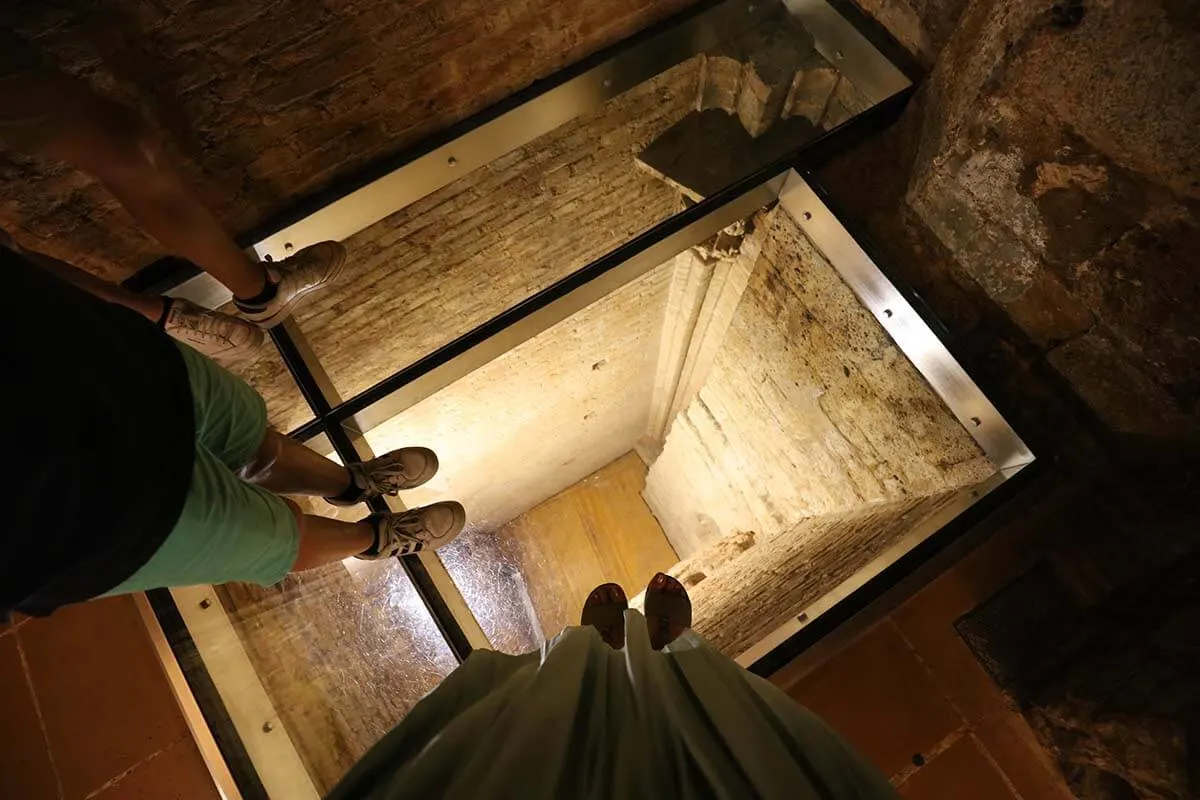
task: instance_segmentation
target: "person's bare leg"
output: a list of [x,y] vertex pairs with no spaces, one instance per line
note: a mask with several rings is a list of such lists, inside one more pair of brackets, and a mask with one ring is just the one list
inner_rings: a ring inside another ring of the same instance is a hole
[[297,518],[300,534],[299,551],[291,571],[296,572],[318,567],[361,554],[374,545],[376,536],[374,528],[368,520],[352,523],[302,513],[296,504],[286,500]]
[[243,479],[276,493],[331,497],[338,495],[350,487],[351,477],[349,471],[341,465],[320,455],[304,445],[269,429],[254,458],[240,473]]
[[[376,514],[355,524],[302,514],[294,502],[285,498],[297,516],[301,531],[301,551],[297,569],[305,569],[358,554],[365,558],[383,558],[437,548],[451,541],[466,525],[466,511],[460,503],[448,500],[400,512]],[[338,495],[351,488],[352,477],[348,469],[319,455],[303,445],[273,431],[268,431],[251,462],[238,472],[241,478],[278,494],[304,494],[336,499]]]
[[117,198],[143,228],[173,252],[192,261],[230,289],[242,317],[266,329],[281,323],[310,295],[339,276],[346,259],[345,247],[330,240],[309,245],[268,269],[243,252],[199,199],[171,162],[156,132],[136,111],[96,93],[87,84],[41,63],[38,53],[16,35],[0,26],[0,128],[8,148],[55,158],[92,174]]
[[46,95],[73,104],[72,124],[64,126],[38,149],[40,153],[63,161],[96,176],[144,229],[173,252],[192,261],[230,289],[236,298],[251,298],[263,291],[268,278],[265,267],[249,258],[197,198],[170,160],[155,132],[132,110],[88,91],[70,79],[47,76],[46,81],[56,84]]

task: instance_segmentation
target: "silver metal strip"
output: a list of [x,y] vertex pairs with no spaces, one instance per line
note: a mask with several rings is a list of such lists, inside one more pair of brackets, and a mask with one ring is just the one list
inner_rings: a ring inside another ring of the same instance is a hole
[[776,200],[788,173],[783,173],[755,187],[605,273],[504,329],[467,351],[398,389],[353,417],[360,431],[367,432],[454,382],[488,363],[667,261],[689,247],[699,244],[735,222]]
[[911,81],[867,40],[855,27],[824,0],[783,0],[791,16],[800,22],[812,35],[817,51],[837,68],[862,94],[874,104],[882,101],[911,86]]
[[145,594],[140,592],[133,595],[134,601],[174,696],[209,773],[222,800],[242,800],[242,796],[222,755],[206,720],[190,688],[152,607]]
[[173,587],[170,591],[213,683],[223,700],[230,717],[269,797],[290,800],[317,800],[320,795],[293,741],[212,586]]
[[791,173],[779,199],[781,208],[793,217],[809,239],[823,254],[934,390],[997,468],[1004,470],[1030,463],[1034,457],[1022,440],[977,386],[940,340],[836,218],[799,174]]
[[608,100],[765,19],[778,4],[753,0],[731,0],[678,24],[574,78],[535,97],[453,140],[407,163],[387,175],[343,197],[253,245],[260,258],[278,260],[310,244],[328,239],[343,240],[472,171],[597,108]]

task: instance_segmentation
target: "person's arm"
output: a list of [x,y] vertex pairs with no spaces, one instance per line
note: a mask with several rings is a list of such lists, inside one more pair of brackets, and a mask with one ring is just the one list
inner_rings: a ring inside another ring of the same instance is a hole
[[163,314],[162,298],[139,295],[129,291],[117,284],[113,284],[75,266],[48,255],[23,248],[4,230],[0,228],[0,245],[20,255],[30,262],[52,273],[71,284],[103,300],[130,308],[152,321],[157,322]]

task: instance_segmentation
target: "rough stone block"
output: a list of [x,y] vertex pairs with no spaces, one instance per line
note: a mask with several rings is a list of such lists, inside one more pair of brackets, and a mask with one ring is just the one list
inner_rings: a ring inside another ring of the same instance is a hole
[[743,64],[738,60],[729,56],[717,55],[704,57],[698,110],[719,109],[731,114],[736,110],[743,74]]
[[[1042,267],[1038,258],[1010,227],[995,222],[980,206],[1004,202],[1007,212],[1005,219],[1011,220],[1021,200],[1013,187],[1004,187],[980,200],[976,195],[981,187],[964,185],[961,168],[952,163],[928,174],[908,192],[908,201],[921,219],[978,283],[991,298],[1002,303],[1016,301],[1027,290]],[[985,187],[996,186],[993,181]]]
[[1099,334],[1086,334],[1062,345],[1049,353],[1048,361],[1107,426],[1116,432],[1171,440],[1197,435],[1197,422],[1182,413],[1169,395],[1143,372],[1124,358],[1109,339]]
[[717,108],[701,112],[692,112],[653,141],[638,155],[637,162],[640,168],[666,181],[691,199],[698,200],[715,193],[757,169],[768,164],[813,137],[813,127],[804,119],[785,120],[760,137],[754,139],[736,118]]
[[838,72],[831,66],[812,65],[804,67],[797,71],[785,102],[784,117],[803,117],[814,125],[818,125],[824,117],[827,105],[838,81]]
[[1039,346],[1050,347],[1086,331],[1094,324],[1095,316],[1053,276],[1044,270],[1039,270],[1021,295],[1003,306],[1013,321]]
[[825,115],[821,122],[821,127],[825,130],[830,130],[847,121],[871,106],[871,101],[856,88],[845,76],[841,75],[826,106]]

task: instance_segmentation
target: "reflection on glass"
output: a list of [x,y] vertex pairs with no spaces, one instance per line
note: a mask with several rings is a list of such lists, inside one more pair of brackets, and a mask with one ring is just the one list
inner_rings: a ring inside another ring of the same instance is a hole
[[[361,756],[458,664],[401,565],[395,559],[369,562],[349,557],[342,562],[287,576],[282,583],[268,588],[239,583],[175,590],[175,598],[219,694],[272,796],[306,796],[304,771],[322,797]],[[290,496],[306,513],[356,522],[370,512],[366,506],[334,507],[316,497]],[[325,436],[315,437],[308,445],[338,462]],[[296,763],[300,781],[279,764]]]
[[227,584],[216,591],[282,724],[321,795],[329,791],[348,769],[457,664],[417,593],[397,561],[348,561],[289,576],[283,583],[267,589],[245,584]]
[[601,107],[504,156],[356,234],[346,242],[350,256],[342,277],[298,313],[300,326],[342,396],[352,396],[681,210],[686,201],[705,196],[760,168],[866,107],[862,94],[814,50],[812,37],[779,7],[781,12],[707,54],[695,56],[610,100]]

